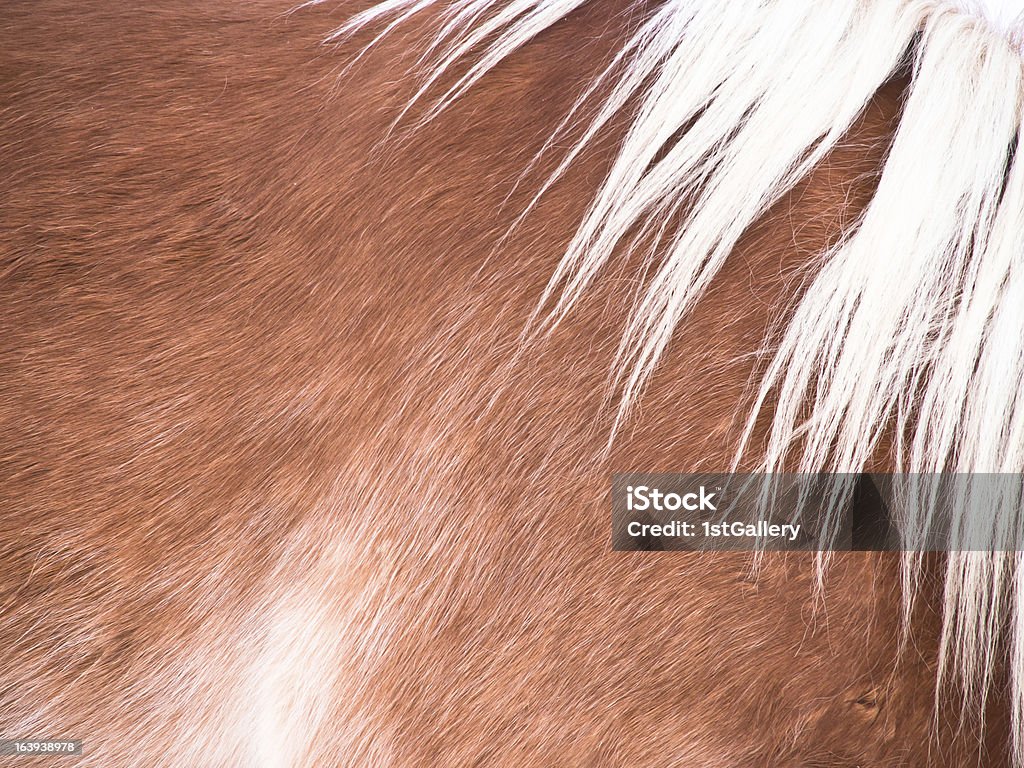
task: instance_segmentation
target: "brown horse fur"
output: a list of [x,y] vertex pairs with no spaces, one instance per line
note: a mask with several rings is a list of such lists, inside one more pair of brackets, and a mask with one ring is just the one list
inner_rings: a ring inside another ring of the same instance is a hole
[[[955,690],[935,707],[937,594],[925,593],[901,653],[898,566],[894,555],[837,555],[818,594],[811,554],[770,555],[756,574],[746,554],[610,553],[607,498],[611,471],[723,469],[735,450],[758,342],[802,287],[801,267],[866,203],[899,107],[901,83],[887,87],[826,162],[753,229],[686,324],[610,455],[603,450],[614,413],[605,390],[635,271],[622,262],[551,337],[519,350],[520,335],[615,148],[615,129],[577,164],[501,248],[495,248],[545,172],[514,185],[528,162],[633,21],[618,2],[591,4],[514,55],[436,120],[417,130],[388,128],[416,88],[406,74],[431,26],[427,17],[401,29],[344,72],[372,32],[336,47],[320,41],[358,8],[350,4],[291,11],[289,0],[79,4],[47,0],[7,3],[0,23],[0,292],[0,736],[83,738],[82,766],[268,766],[995,766],[1005,764],[1005,711],[992,703],[983,740],[975,716],[962,716]],[[6,758],[13,765],[51,765],[57,758]]]

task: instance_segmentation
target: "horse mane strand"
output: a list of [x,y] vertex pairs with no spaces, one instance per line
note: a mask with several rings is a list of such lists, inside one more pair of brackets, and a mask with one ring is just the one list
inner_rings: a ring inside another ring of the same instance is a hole
[[[635,7],[640,19],[612,62],[582,94],[573,114],[589,102],[589,121],[542,192],[616,116],[628,124],[617,154],[541,298],[537,324],[550,328],[568,314],[614,255],[638,243],[632,232],[661,230],[657,252],[647,254],[648,279],[630,316],[616,358],[614,380],[620,398],[617,425],[628,417],[677,328],[721,269],[742,234],[829,154],[886,81],[909,72],[905,102],[870,204],[811,267],[805,288],[762,350],[765,360],[737,460],[752,451],[755,418],[768,416],[771,428],[756,457],[763,471],[863,472],[886,434],[894,435],[894,470],[903,473],[1019,473],[1024,466],[1024,163],[1020,132],[1024,68],[1014,37],[950,3],[928,0],[673,0]],[[987,693],[1000,648],[1009,648],[1015,759],[1024,766],[1024,563],[1020,492],[1000,495],[985,518],[987,549],[948,555],[941,666],[956,669],[968,692]],[[425,114],[430,119],[528,41],[582,6],[584,0],[455,0],[441,9],[438,30],[417,65],[422,81],[418,101],[460,62],[468,62]],[[438,3],[434,0],[387,0],[354,17],[332,36],[337,40],[365,27],[385,25],[382,34]],[[908,553],[905,568],[906,600],[911,600],[920,558]],[[908,535],[927,527],[928,509],[907,523]],[[1006,615],[1011,626],[1010,642],[1001,646]]]

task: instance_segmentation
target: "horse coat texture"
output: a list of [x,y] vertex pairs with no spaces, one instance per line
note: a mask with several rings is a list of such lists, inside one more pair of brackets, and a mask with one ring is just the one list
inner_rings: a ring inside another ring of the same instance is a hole
[[[798,466],[859,471],[918,467],[1020,472],[1021,274],[1020,58],[1006,36],[951,5],[898,2],[671,4],[320,3],[301,7],[280,0],[85,4],[9,2],[0,22],[0,738],[82,738],[83,757],[0,758],[24,765],[253,767],[374,766],[1002,766],[1020,755],[1020,555],[902,558],[882,553],[764,555],[609,552],[609,473]],[[993,532],[1013,544],[1020,511],[1007,504]]]

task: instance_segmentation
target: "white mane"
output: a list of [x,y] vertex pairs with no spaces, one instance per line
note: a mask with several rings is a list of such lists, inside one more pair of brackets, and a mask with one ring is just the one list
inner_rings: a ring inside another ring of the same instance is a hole
[[1024,18],[1024,2],[1020,0],[961,0],[961,6],[968,12],[982,17],[997,30],[1006,33],[1010,32],[1015,26],[1019,26]]
[[[820,268],[770,354],[746,437],[760,408],[776,399],[763,466],[769,472],[796,465],[800,471],[861,472],[885,429],[895,429],[897,471],[1020,473],[1024,468],[1024,153],[1020,140],[1024,65],[1010,35],[951,4],[926,0],[667,0],[642,24],[575,108],[599,98],[597,116],[554,174],[555,180],[629,100],[639,103],[616,159],[542,297],[548,323],[555,323],[571,309],[630,231],[656,231],[664,222],[680,218],[679,226],[664,234],[655,271],[633,313],[619,350],[620,420],[628,415],[677,327],[724,264],[742,233],[830,152],[882,84],[913,54],[912,84],[876,193],[862,217],[820,261]],[[1020,493],[993,503],[987,521],[991,551],[949,555],[942,663],[958,670],[971,692],[984,692],[990,682],[1002,618],[1009,613],[1014,633],[1010,645],[1016,759],[1024,765],[1024,569]],[[422,96],[451,65],[473,50],[475,64],[432,108],[435,115],[509,54],[583,4],[581,0],[452,0],[427,57]],[[386,33],[436,0],[386,0],[351,20],[335,37],[373,23]],[[911,595],[918,560],[908,555],[906,573]]]

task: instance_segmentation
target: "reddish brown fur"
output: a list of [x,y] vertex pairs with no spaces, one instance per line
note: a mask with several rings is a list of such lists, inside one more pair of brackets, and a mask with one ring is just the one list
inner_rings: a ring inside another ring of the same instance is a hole
[[[987,745],[951,716],[932,729],[936,634],[934,595],[921,603],[908,652],[898,656],[898,565],[891,555],[839,556],[816,603],[809,555],[774,556],[754,579],[747,556],[609,552],[608,495],[611,471],[722,469],[733,455],[754,350],[770,322],[792,305],[802,267],[866,201],[898,108],[899,84],[883,91],[844,146],[749,234],[694,315],[681,328],[637,415],[604,456],[614,405],[607,402],[607,374],[637,277],[628,262],[617,265],[555,335],[514,358],[518,337],[614,150],[614,130],[557,185],[502,251],[491,251],[530,195],[530,182],[502,204],[520,173],[629,24],[611,0],[588,7],[518,53],[431,125],[379,144],[415,85],[403,72],[430,25],[423,19],[384,41],[343,79],[337,75],[368,35],[338,48],[318,44],[356,5],[288,11],[288,0],[87,6],[55,1],[9,4],[0,23],[0,199],[4,199],[0,241],[0,736],[68,736],[86,740],[84,765],[723,766],[1002,765],[1001,711],[993,711]],[[251,750],[251,739],[282,745],[277,758]]]

